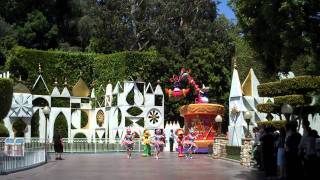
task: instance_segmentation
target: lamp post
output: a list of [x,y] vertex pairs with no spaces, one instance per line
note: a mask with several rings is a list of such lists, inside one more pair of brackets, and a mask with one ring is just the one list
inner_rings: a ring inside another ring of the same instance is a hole
[[221,116],[222,115],[217,115],[215,118],[215,122],[217,123],[219,127],[217,128],[219,128],[218,133],[218,135],[221,135],[221,125],[223,120]]
[[47,123],[51,109],[50,111],[50,107],[46,106],[43,108],[43,112],[45,115],[45,161],[47,164]]
[[293,112],[293,109],[291,105],[289,104],[283,104],[281,107],[281,113],[284,114],[285,117],[287,122],[290,121],[290,116]]
[[247,132],[246,136],[247,138],[251,137],[250,134],[249,125],[251,121],[252,116],[251,112],[247,111],[246,111],[244,115],[244,118],[247,124]]

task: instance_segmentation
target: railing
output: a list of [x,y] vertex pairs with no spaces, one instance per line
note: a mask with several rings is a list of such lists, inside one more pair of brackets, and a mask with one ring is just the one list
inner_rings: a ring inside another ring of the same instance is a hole
[[[45,148],[44,139],[34,138],[29,139],[25,138],[25,151],[24,156],[20,157],[15,157],[9,156],[4,153],[4,148],[5,144],[4,142],[5,138],[0,138],[0,174],[4,174],[36,166],[42,163],[45,163]],[[121,139],[109,140],[111,139],[98,139],[76,138],[72,139],[64,138],[63,141],[63,151],[69,153],[94,153],[115,152],[119,152],[126,151],[125,147],[121,146]],[[144,149],[140,139],[135,139],[135,144],[133,152],[140,152]],[[49,139],[47,146],[48,153],[54,153],[54,144],[52,143],[52,139]]]
[[[89,140],[86,138],[76,138],[72,139],[64,138],[63,141],[63,148],[64,152],[74,153],[83,152],[93,153],[114,152],[119,152],[126,151],[125,146],[124,148],[121,144],[121,139],[110,140],[108,139],[103,139]],[[135,143],[133,151],[137,152],[141,152],[143,150],[143,146],[141,143],[140,139],[134,139]],[[51,142],[48,146],[48,152],[54,152],[54,146]]]
[[4,149],[5,143],[4,145],[4,140],[2,137],[0,140],[0,175],[9,173],[33,167],[41,164],[45,162],[45,147],[43,143],[34,143],[30,144],[30,143],[25,144],[24,155],[22,156],[9,156],[5,154]]

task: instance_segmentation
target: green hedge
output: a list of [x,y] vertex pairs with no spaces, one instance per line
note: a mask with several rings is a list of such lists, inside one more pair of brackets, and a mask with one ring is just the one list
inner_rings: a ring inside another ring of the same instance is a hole
[[256,107],[259,112],[268,113],[275,113],[280,112],[280,108],[281,109],[279,105],[276,105],[272,103],[265,103],[261,104],[258,104]]
[[13,93],[13,84],[12,80],[3,78],[0,78],[0,113],[0,119],[2,120],[7,114],[11,106],[12,99]]
[[280,96],[274,97],[274,103],[280,105],[285,104],[289,104],[293,106],[301,105],[310,104],[312,100],[312,98],[308,96],[298,95],[288,95],[284,96]]
[[270,127],[270,126],[275,128],[276,129],[280,129],[280,128],[285,126],[286,122],[287,121],[281,120],[279,121],[261,121],[257,122],[257,124],[259,128],[266,127]]
[[301,76],[293,78],[285,79],[284,79],[280,81],[261,84],[258,87],[258,91],[260,96],[264,97],[268,97],[281,96],[289,94],[304,94],[315,91],[318,92],[320,87],[320,76]]
[[227,154],[234,155],[240,154],[241,150],[241,147],[239,146],[228,146],[227,144],[226,149]]
[[9,135],[9,133],[7,129],[4,125],[4,124],[0,122],[0,137],[8,137]]
[[75,138],[87,138],[85,134],[81,133],[77,133],[74,137]]
[[26,85],[32,86],[38,75],[38,64],[42,64],[43,76],[46,81],[50,91],[53,89],[53,83],[57,77],[60,84],[63,84],[65,75],[68,79],[69,88],[71,87],[78,81],[80,72],[82,72],[82,77],[89,86],[94,81],[96,81],[96,87],[98,87],[102,84],[106,85],[110,79],[112,83],[126,79],[131,75],[133,78],[140,77],[151,82],[156,82],[157,78],[160,78],[154,76],[154,67],[160,68],[154,63],[162,64],[157,61],[158,57],[158,53],[154,51],[141,52],[127,51],[105,55],[105,54],[84,53],[74,52],[50,51],[44,51],[31,49],[27,49],[23,47],[15,47],[10,51],[6,65],[6,69],[10,71],[17,78],[21,73],[23,80],[27,81]]

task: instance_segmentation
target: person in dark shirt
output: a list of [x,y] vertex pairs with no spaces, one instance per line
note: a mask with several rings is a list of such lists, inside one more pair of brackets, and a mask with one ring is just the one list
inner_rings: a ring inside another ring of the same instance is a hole
[[62,157],[61,156],[63,152],[63,147],[62,140],[61,136],[59,132],[55,132],[54,135],[53,139],[54,143],[54,147],[56,158],[56,160],[62,160]]
[[169,140],[170,146],[170,152],[173,152],[174,136],[173,129],[171,129],[170,134]]
[[289,180],[294,179],[298,179],[302,178],[302,167],[301,160],[299,156],[299,144],[301,140],[301,136],[297,131],[297,122],[295,121],[291,121],[286,124],[287,138],[286,136],[285,147],[286,167],[287,179]]
[[275,142],[275,138],[273,134],[273,128],[271,127],[266,127],[265,129],[265,133],[260,139],[262,147],[262,153],[264,161],[262,162],[265,164],[263,164],[265,172],[265,176],[268,178],[275,177],[276,175],[276,161]]

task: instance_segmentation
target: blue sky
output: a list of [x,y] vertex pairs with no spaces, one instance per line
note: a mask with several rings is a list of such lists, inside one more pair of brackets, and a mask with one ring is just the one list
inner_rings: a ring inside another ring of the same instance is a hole
[[218,13],[220,14],[224,14],[227,18],[231,20],[235,20],[236,18],[234,13],[231,8],[227,5],[227,1],[229,0],[219,0],[220,2],[220,4],[218,6]]

